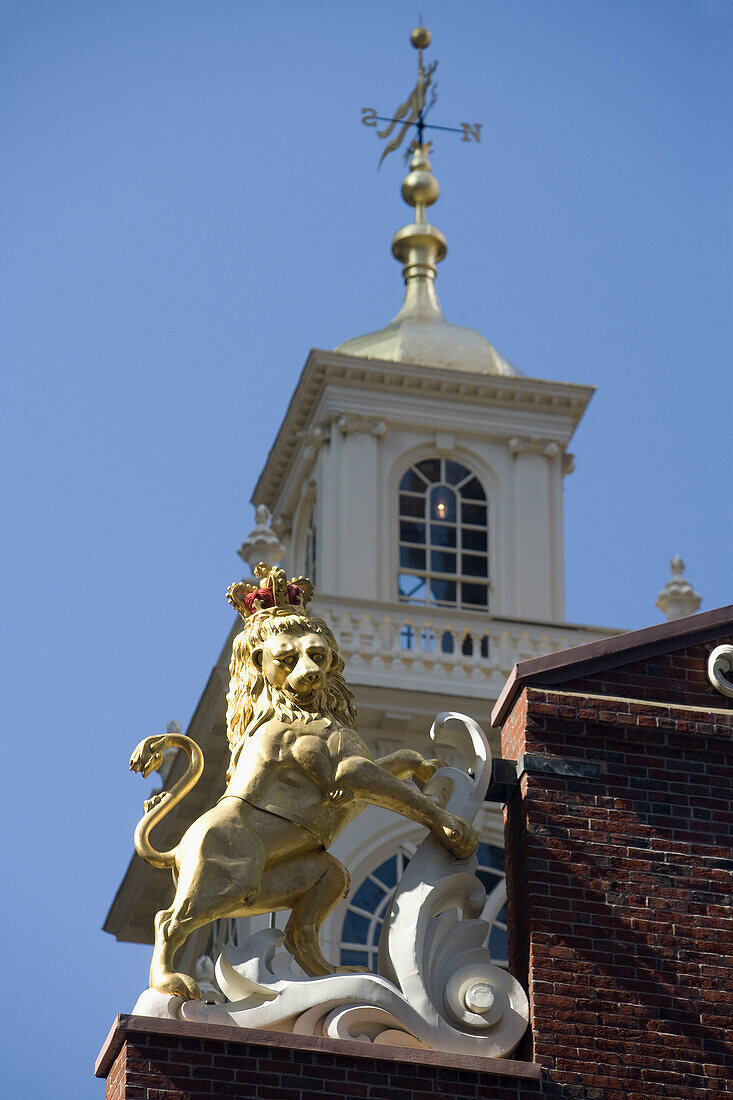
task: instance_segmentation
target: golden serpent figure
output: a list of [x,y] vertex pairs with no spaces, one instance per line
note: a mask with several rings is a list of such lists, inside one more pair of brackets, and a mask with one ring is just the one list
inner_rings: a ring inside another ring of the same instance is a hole
[[179,747],[189,756],[189,767],[179,783],[148,800],[134,836],[137,853],[157,868],[171,868],[177,889],[172,905],[157,914],[149,985],[159,991],[189,999],[202,995],[192,976],[174,971],[174,957],[192,931],[217,919],[240,917],[280,910],[292,910],[285,929],[285,945],[308,975],[317,976],[363,968],[335,967],[326,960],[319,947],[319,928],[350,887],[348,870],[326,850],[344,827],[370,803],[389,809],[425,826],[457,858],[466,858],[478,846],[472,826],[441,809],[419,789],[442,764],[407,748],[375,761],[357,732],[354,700],[342,676],[343,664],[333,635],[324,620],[306,614],[313,587],[305,577],[288,583],[284,570],[260,565],[255,571],[262,585],[235,584],[227,594],[246,622],[233,646],[227,720],[231,757],[224,796],[189,827],[175,848],[160,853],[149,841],[150,831],[195,784],[203,771],[202,750],[189,738],[176,733],[146,738],[135,749],[129,766],[146,777],[160,766],[165,748]]

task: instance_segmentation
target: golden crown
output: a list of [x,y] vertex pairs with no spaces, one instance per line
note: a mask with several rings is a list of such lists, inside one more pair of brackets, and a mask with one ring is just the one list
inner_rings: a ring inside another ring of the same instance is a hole
[[265,613],[271,615],[304,614],[314,592],[313,584],[308,578],[300,577],[289,580],[283,568],[269,566],[260,562],[252,571],[260,582],[259,586],[246,582],[239,582],[231,585],[227,591],[227,599],[245,621],[250,620],[252,616]]

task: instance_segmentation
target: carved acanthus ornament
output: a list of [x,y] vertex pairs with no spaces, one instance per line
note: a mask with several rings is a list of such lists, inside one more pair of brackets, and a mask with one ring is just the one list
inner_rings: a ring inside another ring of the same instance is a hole
[[560,455],[562,464],[562,474],[567,475],[573,472],[575,468],[574,455],[566,451],[561,443],[554,439],[538,436],[514,437],[507,439],[507,449],[513,458],[525,454],[541,455],[551,461]]
[[303,468],[304,476],[308,476],[312,470],[321,446],[329,439],[329,422],[321,422],[312,425],[308,428],[297,432],[297,440],[303,444]]
[[515,457],[522,454],[537,454],[552,459],[563,453],[563,447],[558,441],[537,436],[528,436],[526,437],[511,437],[507,442],[507,448],[510,454]]
[[362,433],[372,435],[379,439],[387,433],[387,424],[383,419],[355,413],[341,413],[336,422],[340,433],[345,436],[355,433]]
[[345,412],[330,414],[311,426],[296,433],[298,441],[303,445],[302,458],[302,476],[308,478],[314,467],[320,449],[330,438],[331,426],[334,422],[342,436],[358,432],[372,435],[379,439],[385,435],[388,429],[385,420],[355,413]]

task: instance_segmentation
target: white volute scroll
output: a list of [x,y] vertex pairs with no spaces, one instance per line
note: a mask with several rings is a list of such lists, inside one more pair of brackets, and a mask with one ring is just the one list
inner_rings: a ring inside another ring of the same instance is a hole
[[716,690],[729,698],[733,698],[733,648],[732,644],[724,644],[716,647],[709,655],[707,670],[709,681]]
[[[283,946],[283,933],[275,928],[258,932],[242,948],[226,947],[216,963],[216,979],[227,1000],[220,1005],[172,998],[148,989],[135,1007],[136,1013],[368,1042],[378,1045],[404,1046],[504,1058],[514,1050],[528,1025],[528,1001],[520,983],[505,970],[493,964],[486,944],[491,926],[481,918],[486,892],[476,875],[477,856],[458,861],[429,835],[417,850],[397,886],[384,923],[379,948],[378,973],[343,973],[309,979]],[[484,733],[473,719],[452,711],[438,714],[429,734],[437,746],[449,747],[465,761],[466,771],[447,766],[436,772],[424,791],[450,812],[472,823],[484,799],[490,776],[490,750]]]

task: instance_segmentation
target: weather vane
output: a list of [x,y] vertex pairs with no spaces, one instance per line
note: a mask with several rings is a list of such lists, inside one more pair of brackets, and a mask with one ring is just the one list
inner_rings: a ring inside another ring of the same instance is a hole
[[[459,128],[425,123],[426,116],[437,100],[437,88],[433,79],[438,60],[425,67],[423,63],[423,51],[431,43],[431,32],[420,25],[411,32],[410,41],[418,51],[418,79],[415,87],[406,100],[396,111],[393,117],[378,116],[376,109],[368,107],[362,108],[362,121],[365,126],[376,127],[379,121],[389,124],[376,133],[380,139],[390,138],[396,128],[396,133],[385,147],[379,162],[380,166],[387,155],[399,148],[411,126],[415,126],[417,131],[417,144],[422,147],[424,131],[430,129],[462,134],[462,140],[480,142],[481,124],[461,123]],[[412,151],[408,148],[406,156]]]

